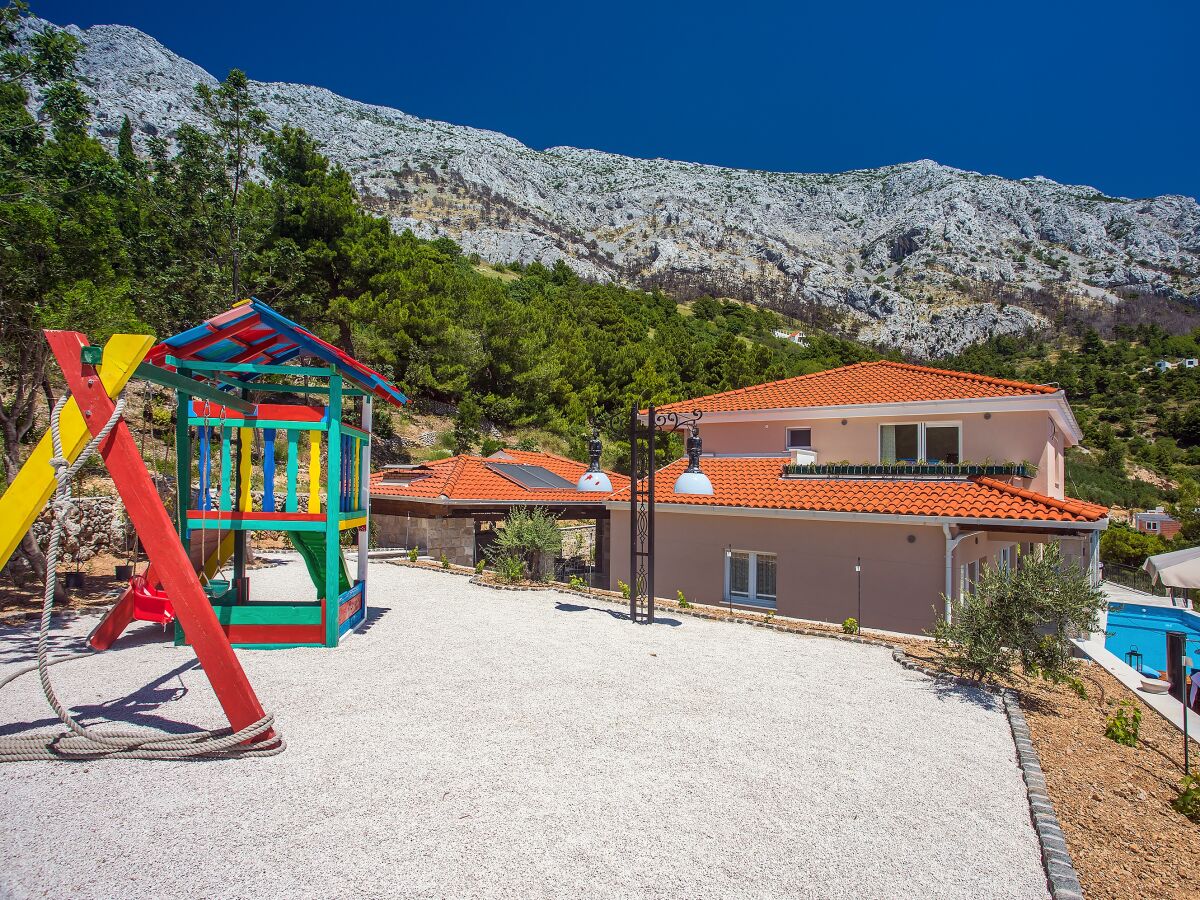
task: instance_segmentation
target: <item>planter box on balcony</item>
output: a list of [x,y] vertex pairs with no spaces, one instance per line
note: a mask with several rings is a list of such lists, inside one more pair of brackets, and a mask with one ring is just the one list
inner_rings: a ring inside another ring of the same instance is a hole
[[983,476],[1032,478],[1036,471],[1036,467],[1022,463],[994,464],[990,465],[970,464],[896,464],[886,465],[814,464],[784,464],[783,477],[863,477],[918,478],[956,478]]

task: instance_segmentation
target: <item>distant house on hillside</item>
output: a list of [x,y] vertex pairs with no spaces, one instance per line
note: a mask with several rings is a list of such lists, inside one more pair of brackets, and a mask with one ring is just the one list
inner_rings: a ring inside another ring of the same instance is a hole
[[1169,540],[1179,533],[1181,526],[1179,521],[1170,516],[1161,506],[1152,510],[1136,513],[1134,517],[1135,528],[1142,533],[1157,535]]
[[1161,358],[1154,363],[1154,367],[1160,372],[1165,372],[1176,367],[1176,364]]
[[1194,358],[1185,358],[1182,362],[1184,368],[1188,369],[1197,368],[1200,364],[1200,359]]
[[773,335],[778,338],[791,342],[799,346],[805,347],[808,346],[808,341],[802,332],[798,331],[789,332],[781,330],[774,330]]

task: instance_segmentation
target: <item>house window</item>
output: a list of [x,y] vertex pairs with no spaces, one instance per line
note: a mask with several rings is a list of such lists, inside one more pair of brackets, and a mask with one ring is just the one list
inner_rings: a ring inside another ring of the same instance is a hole
[[1152,520],[1146,521],[1146,526],[1148,531],[1158,531],[1159,527],[1159,522]]
[[1006,572],[1012,569],[1012,547],[1004,547],[999,552],[998,559],[999,569]]
[[972,593],[978,581],[979,575],[979,561],[973,561],[960,566],[960,597],[964,597]]
[[811,428],[787,428],[786,433],[786,449],[790,450],[795,449],[811,449]]
[[777,599],[777,558],[775,554],[731,550],[726,553],[726,601],[741,604],[774,607]]
[[961,428],[959,424],[925,423],[902,423],[880,425],[880,463],[927,461],[931,463],[959,463],[961,458]]

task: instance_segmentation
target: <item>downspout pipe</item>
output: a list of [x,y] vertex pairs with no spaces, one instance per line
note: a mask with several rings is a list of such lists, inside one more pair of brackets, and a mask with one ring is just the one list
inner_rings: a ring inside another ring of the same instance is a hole
[[944,592],[945,602],[944,616],[948,625],[952,620],[953,576],[953,557],[954,551],[960,542],[966,538],[985,533],[980,531],[970,532],[964,532],[955,536],[951,535],[951,524],[943,523],[942,528],[946,543],[945,560],[945,588]]

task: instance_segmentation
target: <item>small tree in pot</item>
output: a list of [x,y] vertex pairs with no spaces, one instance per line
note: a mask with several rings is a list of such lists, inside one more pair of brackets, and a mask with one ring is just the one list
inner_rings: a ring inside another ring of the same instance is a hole
[[939,621],[932,632],[954,666],[977,681],[1008,679],[1019,664],[1025,674],[1057,682],[1074,680],[1076,667],[1071,655],[1071,637],[1092,632],[1107,601],[1101,591],[1077,564],[1064,565],[1058,543],[1047,543],[1040,555],[1018,555],[1016,568],[985,567],[972,592],[951,603],[951,622]]

